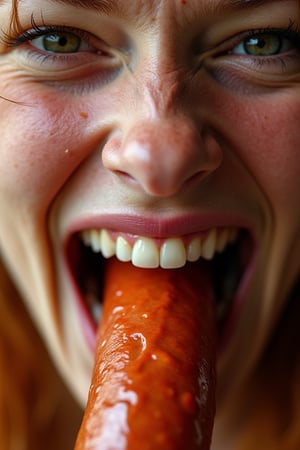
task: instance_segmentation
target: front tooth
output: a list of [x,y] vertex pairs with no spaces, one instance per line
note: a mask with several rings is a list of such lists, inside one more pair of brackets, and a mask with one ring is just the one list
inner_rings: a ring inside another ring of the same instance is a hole
[[103,229],[101,232],[100,238],[101,240],[101,249],[102,253],[105,258],[108,258],[114,255],[115,255],[115,247],[116,247],[115,243],[110,237],[107,231]]
[[120,261],[127,262],[131,260],[132,249],[130,245],[122,236],[118,236],[117,240],[116,241],[116,256]]
[[204,242],[202,248],[202,257],[205,259],[210,260],[213,258],[216,248],[216,237],[217,239],[216,229],[213,229],[209,234],[205,241]]
[[178,268],[184,266],[186,262],[186,253],[185,248],[181,239],[177,238],[170,238],[165,241],[162,245],[160,251],[160,266],[163,268]]
[[132,262],[135,266],[143,268],[157,268],[159,265],[159,252],[155,243],[152,239],[144,237],[140,237],[142,238],[137,239],[133,247],[132,254]]
[[201,240],[198,236],[197,238],[194,238],[189,244],[187,248],[187,259],[189,262],[193,262],[198,260],[200,258],[201,254]]
[[101,250],[101,244],[100,235],[98,231],[96,230],[91,230],[90,233],[90,242],[91,248],[92,248],[94,252],[100,252]]

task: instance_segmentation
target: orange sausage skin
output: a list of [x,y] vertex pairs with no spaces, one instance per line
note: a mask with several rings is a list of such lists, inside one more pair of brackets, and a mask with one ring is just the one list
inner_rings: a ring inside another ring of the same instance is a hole
[[209,450],[215,410],[215,343],[216,339],[214,301],[211,282],[207,282],[208,273],[196,264],[179,270],[144,270],[113,260],[107,269],[103,313],[97,339],[96,359],[87,406],[74,450]]

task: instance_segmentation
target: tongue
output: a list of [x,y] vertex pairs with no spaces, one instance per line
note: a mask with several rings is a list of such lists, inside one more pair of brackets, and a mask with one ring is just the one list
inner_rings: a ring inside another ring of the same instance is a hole
[[205,265],[193,264],[179,270],[145,270],[112,259],[107,261],[107,271],[105,279],[103,314],[97,337],[96,357],[87,406],[74,450],[181,450],[185,448],[192,450],[209,450],[215,411],[215,357],[216,325],[212,281]]

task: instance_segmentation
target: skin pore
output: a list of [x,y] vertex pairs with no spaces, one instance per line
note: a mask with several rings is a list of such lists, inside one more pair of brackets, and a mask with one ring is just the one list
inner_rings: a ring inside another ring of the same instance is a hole
[[[218,397],[216,422],[212,450],[235,449],[243,440],[263,392],[255,370],[275,329],[299,274],[300,226],[299,198],[300,180],[299,128],[300,98],[300,61],[299,4],[297,0],[253,1],[181,0],[131,1],[129,6],[123,1],[87,1],[23,0],[16,2],[0,1],[1,34],[0,55],[0,123],[1,129],[0,156],[0,242],[1,256],[19,290],[61,376],[80,405],[85,404],[93,363],[92,343],[95,331],[83,314],[68,260],[68,243],[84,230],[106,229],[126,237],[131,243],[141,235],[164,242],[167,238],[200,235],[204,239],[213,228],[244,230],[246,254],[245,270],[226,331],[222,335],[218,360]],[[249,409],[249,400],[254,392],[257,400]]]

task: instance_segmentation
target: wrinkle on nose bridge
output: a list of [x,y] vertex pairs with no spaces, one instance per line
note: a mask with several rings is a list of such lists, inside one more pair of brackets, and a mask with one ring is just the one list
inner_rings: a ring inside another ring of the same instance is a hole
[[185,103],[184,99],[188,90],[185,83],[185,76],[183,68],[176,68],[174,63],[166,64],[161,63],[157,64],[153,64],[145,69],[140,70],[130,71],[131,83],[133,83],[134,104],[145,113],[149,118],[154,119],[159,117],[163,118],[170,114],[174,113],[177,109]]
[[171,76],[171,80],[160,79],[153,83],[146,83],[144,86],[144,94],[145,100],[150,109],[150,113],[152,118],[159,116],[165,116],[174,111],[176,107],[178,100],[182,95],[184,89],[177,79],[175,79],[173,73]]

